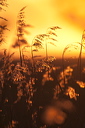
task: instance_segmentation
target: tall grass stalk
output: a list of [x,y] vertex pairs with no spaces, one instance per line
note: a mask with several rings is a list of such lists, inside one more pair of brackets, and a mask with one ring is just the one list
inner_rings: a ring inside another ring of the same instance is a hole
[[17,23],[17,33],[18,41],[17,39],[18,44],[17,42],[19,49],[20,59],[21,67],[22,65],[23,58],[22,55],[21,45],[27,44],[27,42],[24,37],[24,34],[28,32],[25,30],[25,27],[32,27],[30,25],[26,24],[24,18],[25,18],[24,14],[24,10],[26,7],[26,6],[22,8],[19,12],[17,18],[18,18]]
[[24,14],[23,10],[27,7],[23,7],[19,12],[18,16],[16,17],[18,18],[17,23],[17,33],[18,41],[17,39],[19,50],[19,54],[21,66],[22,66],[22,54],[21,49],[20,38],[22,38],[23,34],[23,28],[22,30],[24,23]]

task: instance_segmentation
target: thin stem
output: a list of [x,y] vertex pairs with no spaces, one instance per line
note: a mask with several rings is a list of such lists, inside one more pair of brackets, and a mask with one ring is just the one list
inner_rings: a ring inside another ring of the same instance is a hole
[[[46,63],[49,64],[48,61],[48,54],[47,43],[47,37],[46,40]],[[48,78],[49,76],[49,67],[47,68],[48,72]]]
[[79,56],[79,60],[78,58],[79,62],[78,60],[79,66],[79,77],[81,81],[81,76],[82,66],[81,62],[82,56],[82,47],[83,39],[83,35],[82,37],[81,44]]
[[22,65],[22,54],[20,44],[19,47],[20,59],[21,67]]
[[64,61],[64,51],[62,55],[62,61],[63,71],[63,75],[64,79],[63,77],[64,81],[64,87],[65,85],[65,77],[64,68],[65,70]]
[[47,40],[46,43],[46,62],[48,58],[48,54],[47,45]]
[[18,35],[18,39],[19,49],[20,61],[22,67],[22,55],[20,43],[19,37]]
[[32,61],[32,70],[34,73],[34,60],[32,47],[31,45],[31,49]]

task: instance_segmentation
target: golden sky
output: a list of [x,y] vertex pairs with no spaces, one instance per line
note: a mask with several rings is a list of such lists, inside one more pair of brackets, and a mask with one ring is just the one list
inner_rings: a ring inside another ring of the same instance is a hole
[[[4,12],[4,18],[5,16],[8,20],[8,26],[10,30],[7,35],[7,43],[3,45],[2,44],[2,48],[9,48],[7,49],[11,52],[16,51],[18,54],[18,50],[16,49],[12,49],[11,46],[15,37],[16,31],[16,25],[17,15],[19,11],[22,7],[27,6],[27,7],[25,10],[25,19],[27,23],[32,25],[34,27],[29,29],[30,35],[27,35],[26,37],[28,42],[31,44],[33,39],[36,35],[46,33],[47,29],[48,28],[52,26],[58,26],[62,28],[57,31],[58,38],[56,39],[58,40],[56,43],[57,47],[55,47],[49,44],[48,47],[48,54],[50,55],[54,55],[58,57],[61,57],[63,51],[66,46],[67,45],[74,42],[79,42],[81,41],[82,33],[85,27],[85,0],[15,0],[8,0],[9,7],[6,10],[8,11]],[[44,55],[44,50],[41,50],[43,55]]]

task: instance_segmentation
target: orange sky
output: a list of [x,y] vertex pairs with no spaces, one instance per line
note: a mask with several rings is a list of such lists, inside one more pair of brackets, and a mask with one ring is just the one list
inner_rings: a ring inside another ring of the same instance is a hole
[[[57,40],[59,41],[56,43],[57,47],[55,47],[51,45],[48,46],[48,54],[50,55],[54,55],[58,57],[61,57],[63,49],[64,49],[67,44],[75,42],[80,42],[81,40],[82,33],[85,27],[85,1],[83,0],[44,0],[17,0],[16,2],[13,0],[8,0],[9,7],[8,7],[6,12],[3,12],[5,17],[8,19],[8,26],[10,30],[7,35],[7,43],[1,46],[3,47],[0,48],[9,48],[7,49],[11,52],[13,51],[17,53],[18,55],[18,51],[19,50],[10,48],[15,37],[14,35],[16,34],[16,25],[17,15],[19,11],[22,7],[27,6],[27,7],[25,10],[26,22],[34,26],[33,27],[29,29],[30,35],[28,35],[26,36],[28,43],[29,41],[30,45],[35,35],[46,33],[47,28],[53,26],[58,26],[62,28],[63,29],[59,29],[57,33],[58,37]],[[44,56],[44,50],[41,50]],[[30,55],[30,52],[29,53]]]

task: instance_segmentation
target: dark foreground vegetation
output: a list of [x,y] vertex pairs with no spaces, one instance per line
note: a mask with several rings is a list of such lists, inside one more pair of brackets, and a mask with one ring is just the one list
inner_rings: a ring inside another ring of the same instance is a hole
[[26,60],[22,63],[22,67],[19,62],[12,62],[11,56],[8,55],[7,56],[5,52],[0,62],[1,66],[0,69],[0,115],[1,117],[0,122],[0,126],[3,128],[56,128],[83,128],[85,124],[85,93],[85,71],[84,67],[82,68],[81,79],[80,81],[80,75],[78,75],[79,70],[77,70],[78,68],[76,64],[70,66],[66,66],[64,70],[63,69],[59,62],[61,60],[54,60],[52,63],[52,60],[47,61],[43,59],[43,61],[37,59],[34,63],[34,67],[32,67],[31,60]]

